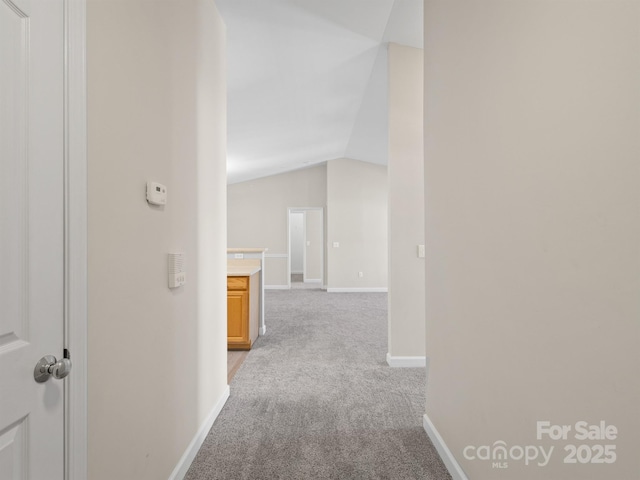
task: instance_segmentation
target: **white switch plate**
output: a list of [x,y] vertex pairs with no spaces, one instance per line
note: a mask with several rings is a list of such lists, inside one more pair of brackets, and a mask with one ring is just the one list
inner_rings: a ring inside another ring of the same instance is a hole
[[359,272],[358,274],[359,278],[363,278],[364,274],[363,276],[363,272]]
[[418,257],[421,258],[425,258],[425,245],[418,245]]
[[333,242],[333,248],[339,248],[340,245],[339,242]]
[[185,257],[184,253],[168,253],[168,284],[169,288],[176,288],[185,285],[186,281],[185,262]]

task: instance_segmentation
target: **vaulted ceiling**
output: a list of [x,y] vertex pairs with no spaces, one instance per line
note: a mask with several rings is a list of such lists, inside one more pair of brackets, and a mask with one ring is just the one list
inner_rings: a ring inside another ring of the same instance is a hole
[[227,26],[228,96],[228,183],[234,183],[293,170],[343,157],[383,164],[387,163],[387,43],[392,42],[422,48],[422,0],[216,0]]

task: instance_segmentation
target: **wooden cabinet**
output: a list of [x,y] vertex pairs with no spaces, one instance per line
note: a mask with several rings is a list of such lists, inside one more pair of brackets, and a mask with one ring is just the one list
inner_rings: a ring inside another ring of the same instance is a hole
[[256,339],[258,335],[259,321],[259,284],[258,282],[259,274],[255,274],[250,276],[227,276],[227,326],[228,350],[249,350]]

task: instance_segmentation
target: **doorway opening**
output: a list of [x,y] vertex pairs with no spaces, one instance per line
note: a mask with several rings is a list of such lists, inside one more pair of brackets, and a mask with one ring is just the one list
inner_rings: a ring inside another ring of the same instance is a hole
[[288,208],[288,286],[293,289],[300,288],[312,288],[321,289],[324,283],[324,207],[308,207],[294,208]]

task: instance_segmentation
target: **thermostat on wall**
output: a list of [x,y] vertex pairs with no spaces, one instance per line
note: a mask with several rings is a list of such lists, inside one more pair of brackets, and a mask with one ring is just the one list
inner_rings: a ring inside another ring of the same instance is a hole
[[185,260],[184,253],[168,253],[168,278],[169,288],[176,288],[182,286],[186,283]]
[[146,188],[146,196],[148,203],[155,205],[165,205],[167,198],[167,190],[165,186],[156,182],[148,181]]

